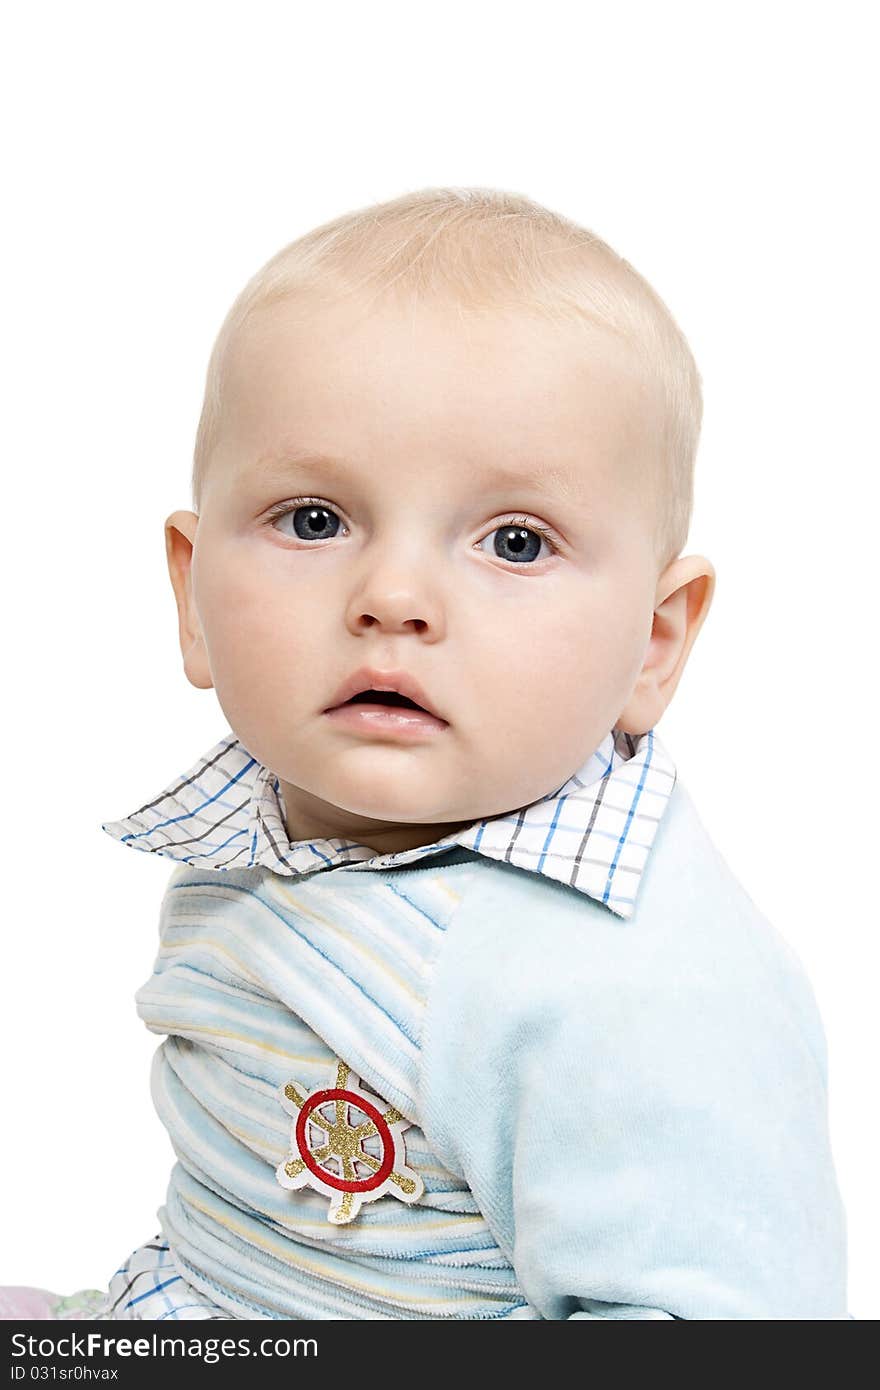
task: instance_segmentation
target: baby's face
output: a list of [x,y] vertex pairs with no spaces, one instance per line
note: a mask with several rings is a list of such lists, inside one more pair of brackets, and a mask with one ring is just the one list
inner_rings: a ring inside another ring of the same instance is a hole
[[[291,839],[339,835],[387,853],[431,842],[476,819],[521,807],[555,790],[587,759],[624,710],[648,650],[658,575],[652,545],[654,503],[634,481],[649,469],[653,416],[621,347],[598,332],[587,340],[523,315],[467,315],[453,306],[388,306],[374,312],[357,301],[306,310],[301,299],[262,310],[233,348],[221,442],[206,482],[200,516],[192,521],[191,594],[201,633],[186,656],[192,682],[214,686],[228,724],[248,750],[281,778]],[[326,713],[344,682],[362,667],[412,675],[444,722],[401,728],[377,713],[343,718]]]

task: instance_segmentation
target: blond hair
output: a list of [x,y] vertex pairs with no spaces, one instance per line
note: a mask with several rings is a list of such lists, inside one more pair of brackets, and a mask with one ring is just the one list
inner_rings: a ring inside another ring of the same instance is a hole
[[392,289],[413,296],[441,294],[470,309],[511,308],[534,312],[557,323],[576,323],[613,332],[634,351],[648,387],[660,399],[660,421],[657,431],[655,549],[660,569],[679,554],[687,540],[693,504],[693,474],[702,418],[701,379],[688,343],[663,300],[634,268],[593,232],[522,195],[494,188],[427,188],[341,215],[283,247],[243,286],[222,323],[209,360],[193,458],[192,489],[194,511],[200,509],[203,484],[220,432],[227,351],[251,313],[301,292],[326,294],[332,299],[373,289],[377,295]]

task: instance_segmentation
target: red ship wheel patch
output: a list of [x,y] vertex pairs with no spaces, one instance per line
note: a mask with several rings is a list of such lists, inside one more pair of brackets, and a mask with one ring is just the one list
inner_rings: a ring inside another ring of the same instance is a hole
[[280,1091],[281,1106],[294,1118],[291,1134],[291,1156],[276,1167],[276,1178],[284,1188],[297,1189],[308,1186],[330,1197],[328,1220],[338,1225],[354,1220],[363,1204],[389,1194],[407,1203],[415,1203],[424,1192],[423,1180],[407,1166],[403,1130],[411,1124],[395,1109],[363,1089],[347,1065],[338,1061],[332,1086],[316,1088],[310,1092],[295,1082],[288,1082]]

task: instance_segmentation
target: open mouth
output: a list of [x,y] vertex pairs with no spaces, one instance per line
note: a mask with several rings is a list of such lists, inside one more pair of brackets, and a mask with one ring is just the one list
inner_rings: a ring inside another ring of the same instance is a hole
[[395,691],[378,691],[370,689],[358,693],[335,708],[342,708],[360,703],[367,703],[406,708],[428,713],[424,708],[405,696]]
[[437,734],[448,727],[448,722],[408,697],[396,691],[370,689],[361,691],[344,702],[325,711],[326,717],[351,733],[366,737],[420,739]]

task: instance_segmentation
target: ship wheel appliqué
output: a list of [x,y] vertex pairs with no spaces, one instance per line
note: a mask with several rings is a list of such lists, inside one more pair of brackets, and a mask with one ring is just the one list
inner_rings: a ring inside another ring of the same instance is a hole
[[342,1225],[355,1219],[362,1205],[389,1194],[407,1203],[417,1202],[425,1190],[420,1176],[407,1166],[403,1131],[411,1124],[395,1109],[362,1088],[360,1081],[342,1061],[337,1062],[334,1084],[309,1090],[295,1082],[288,1082],[279,1092],[282,1106],[293,1118],[289,1157],[275,1168],[277,1181],[288,1190],[309,1186],[330,1198],[328,1221]]

